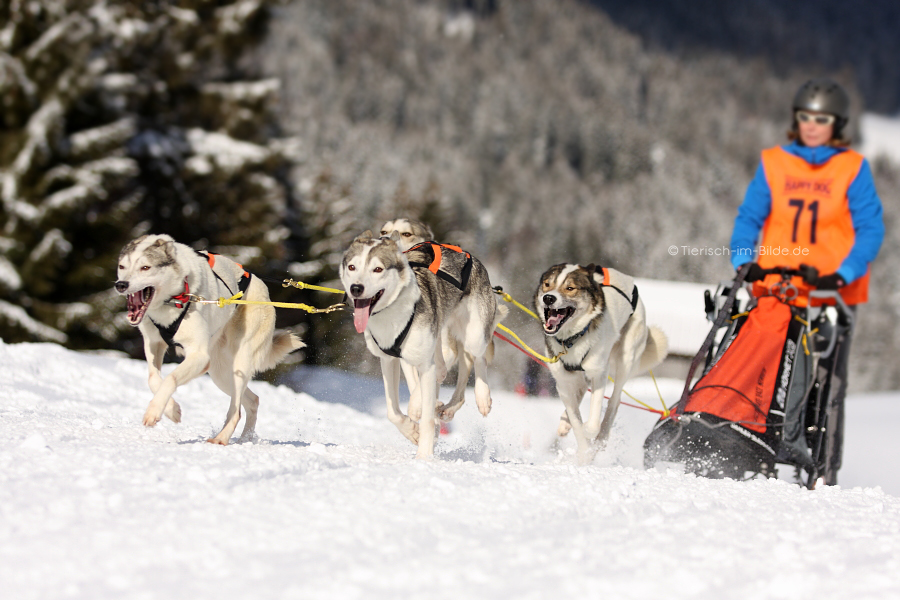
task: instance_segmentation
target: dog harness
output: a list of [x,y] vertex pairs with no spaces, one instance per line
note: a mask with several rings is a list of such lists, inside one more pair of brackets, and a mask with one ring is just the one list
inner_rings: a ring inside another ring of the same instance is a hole
[[[597,266],[594,271],[603,274],[603,279],[600,284],[601,288],[610,288],[618,293],[630,303],[631,307],[631,314],[635,312],[639,297],[638,287],[634,283],[632,293],[630,296],[620,288],[611,283],[609,270],[605,268]],[[572,348],[576,342],[588,332],[590,327],[590,322],[582,331],[564,340],[556,340],[563,346],[568,350]],[[572,372],[579,371],[583,371],[581,364],[575,365],[569,365],[561,358],[559,359],[566,371]]]
[[[465,292],[472,269],[472,258],[470,254],[457,246],[447,244],[443,244],[432,241],[427,241],[414,245],[403,253],[418,251],[431,254],[432,260],[429,264],[413,261],[409,261],[410,267],[426,268],[440,278],[452,284],[460,290]],[[460,274],[460,279],[458,280],[445,271],[440,270],[444,249],[465,255],[466,259]]]
[[419,300],[414,304],[414,309],[405,327],[398,336],[391,347],[387,349],[383,348],[372,335],[372,338],[378,348],[384,353],[395,358],[401,358],[401,346],[410,331],[417,309],[419,305]]
[[[174,342],[174,336],[177,332],[190,307],[191,297],[189,285],[186,277],[184,281],[184,293],[172,297],[165,302],[172,303],[177,308],[183,308],[177,319],[167,326],[162,326],[151,319],[150,320],[156,327],[167,346],[172,347],[181,345]],[[231,295],[234,295],[231,289],[225,281],[214,271],[215,259],[217,254],[209,252],[205,253],[195,250],[196,254],[202,258],[206,259],[210,268],[217,279],[224,285]],[[238,283],[238,290],[245,293],[249,286],[252,275],[248,272],[245,269]],[[243,268],[239,263],[238,267]]]

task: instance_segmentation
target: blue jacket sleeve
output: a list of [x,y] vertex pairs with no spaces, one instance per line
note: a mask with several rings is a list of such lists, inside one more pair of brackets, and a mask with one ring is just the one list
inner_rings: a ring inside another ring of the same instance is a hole
[[847,284],[866,274],[869,265],[876,257],[880,249],[885,234],[882,205],[876,192],[870,166],[864,158],[859,172],[848,189],[848,201],[855,234],[855,243],[837,271]]
[[749,185],[735,220],[730,244],[731,258],[732,265],[737,268],[746,263],[754,260],[756,250],[761,230],[771,211],[772,197],[762,163],[760,163],[755,175]]

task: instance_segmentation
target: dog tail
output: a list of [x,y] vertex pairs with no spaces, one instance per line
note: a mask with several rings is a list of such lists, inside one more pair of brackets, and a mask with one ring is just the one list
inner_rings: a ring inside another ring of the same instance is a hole
[[650,326],[648,330],[647,342],[640,361],[640,373],[650,369],[661,363],[667,355],[668,351],[668,341],[666,335],[657,327]]
[[281,363],[288,354],[306,346],[295,333],[285,330],[275,330],[273,334],[271,346],[267,354],[261,357],[258,367],[258,372],[266,371]]

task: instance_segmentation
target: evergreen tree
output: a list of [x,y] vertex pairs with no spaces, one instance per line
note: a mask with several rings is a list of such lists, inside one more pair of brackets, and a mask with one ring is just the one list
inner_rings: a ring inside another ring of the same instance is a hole
[[297,150],[294,142],[280,138],[274,105],[280,87],[276,80],[263,80],[239,59],[262,37],[272,0],[14,0],[0,5],[0,334],[5,341],[57,341],[76,348],[115,347],[138,352],[137,333],[127,326],[122,314],[124,303],[113,291],[118,253],[126,241],[147,232],[168,233],[182,242],[231,255],[259,274],[285,270],[294,253],[302,249],[296,226],[291,227],[289,169]]

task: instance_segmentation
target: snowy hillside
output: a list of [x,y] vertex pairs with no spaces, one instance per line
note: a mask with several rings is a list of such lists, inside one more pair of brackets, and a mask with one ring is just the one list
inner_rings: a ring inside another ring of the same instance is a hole
[[[900,447],[889,426],[900,418],[899,396],[853,397],[848,405],[848,453],[840,487],[809,491],[783,481],[709,481],[674,471],[642,470],[640,447],[654,415],[622,407],[612,449],[587,468],[573,465],[570,439],[561,453],[548,451],[562,406],[559,401],[495,393],[493,414],[483,420],[471,406],[462,408],[448,435],[440,436],[434,463],[413,461],[415,449],[384,419],[380,401],[356,409],[256,382],[261,401],[258,441],[223,448],[203,442],[225,418],[226,398],[204,377],[177,392],[185,421],[144,429],[139,423],[149,397],[144,363],[127,359],[74,353],[55,345],[0,344],[1,388],[5,399],[0,408],[0,578],[3,598],[177,599],[182,598],[466,598],[829,599],[900,598],[900,478],[892,464]],[[626,388],[649,403],[658,403],[649,381],[640,380]],[[672,403],[682,382],[662,381],[662,394]]]

